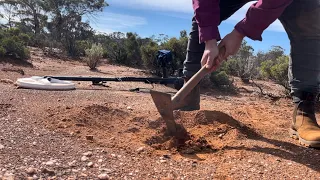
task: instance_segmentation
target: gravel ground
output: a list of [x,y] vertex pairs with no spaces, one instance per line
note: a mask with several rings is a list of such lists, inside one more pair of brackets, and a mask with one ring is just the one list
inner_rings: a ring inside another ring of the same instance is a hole
[[[18,89],[12,84],[17,78],[35,75],[83,75],[112,77],[117,76],[145,76],[144,72],[131,68],[107,65],[99,67],[100,72],[91,72],[79,62],[67,62],[43,57],[38,51],[33,50],[32,61],[33,67],[15,65],[9,68],[23,69],[25,76],[13,71],[0,71],[0,176],[4,179],[320,179],[320,151],[300,146],[296,141],[289,138],[287,130],[291,116],[292,105],[289,100],[283,99],[273,101],[250,94],[243,93],[237,96],[215,94],[211,92],[202,94],[201,110],[193,112],[174,112],[178,122],[183,124],[192,139],[184,143],[188,144],[188,152],[182,150],[162,133],[164,122],[159,116],[148,91],[153,86],[141,83],[108,83],[108,87],[96,87],[86,83],[77,83],[77,91],[45,91]],[[176,92],[172,88],[156,85],[155,90],[167,92]],[[140,92],[131,92],[127,90],[139,87],[144,89]],[[272,84],[265,82],[269,88],[276,88]],[[205,149],[203,145],[210,146],[211,150]],[[154,143],[148,143],[150,139],[155,139]]]

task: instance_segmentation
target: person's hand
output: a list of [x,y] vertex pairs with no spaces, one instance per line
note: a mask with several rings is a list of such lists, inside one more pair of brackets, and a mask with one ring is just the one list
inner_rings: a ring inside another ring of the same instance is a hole
[[212,40],[210,40],[205,43],[205,49],[201,62],[202,67],[205,66],[206,66],[207,69],[210,69],[210,72],[212,72],[218,68],[221,62],[219,57],[216,60],[216,56],[217,58],[219,54],[219,50],[217,45],[217,41],[214,39]]
[[223,38],[219,44],[219,48],[225,45],[226,51],[225,55],[221,58],[224,60],[228,58],[228,56],[233,55],[234,55],[238,52],[241,45],[242,41],[244,37],[244,36],[235,29],[234,30]]

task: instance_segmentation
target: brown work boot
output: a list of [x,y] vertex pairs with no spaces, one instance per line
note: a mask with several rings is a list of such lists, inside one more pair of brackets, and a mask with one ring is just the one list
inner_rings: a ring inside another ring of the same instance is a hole
[[[189,111],[199,110],[200,108],[200,84],[198,84],[182,101],[182,102],[174,107],[174,110]],[[184,83],[185,85],[190,78],[185,78],[184,81]]]
[[312,96],[308,95],[307,98],[306,98],[295,105],[292,124],[290,130],[290,136],[296,139],[299,139],[300,144],[304,145],[308,147],[315,147],[319,148],[320,146],[320,127],[317,122],[315,115],[315,97],[311,95]]

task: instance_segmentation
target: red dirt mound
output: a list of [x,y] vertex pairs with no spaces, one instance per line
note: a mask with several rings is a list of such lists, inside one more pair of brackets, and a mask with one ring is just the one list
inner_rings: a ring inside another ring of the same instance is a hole
[[[176,111],[174,115],[175,115],[176,121],[179,124],[180,130],[175,137],[167,136],[165,129],[159,132],[155,135],[147,139],[145,142],[147,144],[158,150],[172,150],[174,149],[182,153],[203,153],[212,152],[222,148],[240,139],[246,138],[247,134],[251,133],[238,122],[231,117],[223,113],[216,111],[205,111],[183,112]],[[164,127],[164,122],[162,118],[160,118],[155,122],[150,123],[150,126],[154,128],[159,129]]]
[[[54,129],[58,128],[71,134],[84,139],[88,135],[93,136],[90,141],[109,146],[132,150],[144,145],[148,145],[151,150],[168,150],[175,152],[190,154],[191,153],[205,153],[214,152],[233,143],[237,140],[245,138],[248,133],[239,122],[235,120],[231,117],[221,112],[215,111],[199,111],[187,112],[175,111],[174,115],[179,128],[179,132],[175,137],[169,136],[166,132],[165,121],[161,118],[154,120],[150,120],[150,117],[137,116],[121,110],[113,108],[107,105],[92,105],[84,107],[61,107],[59,109],[49,112],[60,112],[55,114],[53,113],[49,114],[48,126]],[[118,134],[115,138],[114,134]]]

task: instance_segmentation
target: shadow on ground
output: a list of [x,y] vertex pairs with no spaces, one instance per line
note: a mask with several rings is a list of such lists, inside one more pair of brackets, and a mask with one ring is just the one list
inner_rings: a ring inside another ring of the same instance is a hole
[[[222,112],[216,111],[203,111],[208,121],[209,122],[205,122],[212,125],[215,121],[222,124],[226,124],[238,130],[248,138],[257,141],[261,141],[280,148],[261,147],[259,146],[250,147],[240,146],[226,146],[221,149],[225,151],[228,150],[241,150],[257,152],[261,153],[268,154],[284,159],[292,161],[306,166],[318,172],[320,171],[319,160],[315,154],[317,151],[316,149],[310,149],[300,146],[296,145],[292,143],[274,139],[267,138],[258,133],[253,129],[247,126],[242,124],[237,120],[226,114]],[[187,157],[192,158],[201,159],[195,155],[190,155],[180,154]],[[305,151],[309,149],[311,151]]]

